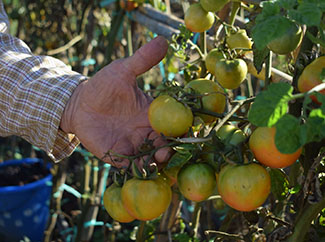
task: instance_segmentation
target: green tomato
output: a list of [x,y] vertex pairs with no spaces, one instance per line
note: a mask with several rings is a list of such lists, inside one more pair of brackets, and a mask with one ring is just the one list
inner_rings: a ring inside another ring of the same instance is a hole
[[195,3],[191,5],[190,6],[185,13],[184,20],[186,28],[193,32],[202,32],[206,31],[211,28],[214,22],[215,18],[213,13],[205,11],[199,3]]
[[212,12],[216,12],[221,10],[230,0],[200,0],[200,3],[202,7],[205,11]]
[[283,35],[275,39],[268,43],[267,47],[272,51],[277,54],[284,55],[289,53],[296,49],[298,47],[302,40],[303,34],[301,27],[294,23],[291,24],[291,25]]

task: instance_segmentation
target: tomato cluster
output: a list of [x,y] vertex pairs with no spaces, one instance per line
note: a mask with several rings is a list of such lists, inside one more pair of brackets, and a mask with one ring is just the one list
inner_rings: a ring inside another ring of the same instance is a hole
[[141,178],[134,177],[126,181],[122,186],[121,186],[114,183],[107,188],[104,193],[103,200],[104,206],[109,215],[115,220],[124,223],[131,222],[136,219],[142,221],[147,221],[158,217],[166,211],[171,201],[172,191],[166,179],[160,177],[143,179]]
[[[154,98],[148,110],[148,119],[153,130],[168,141],[176,141],[176,146],[172,146],[175,152],[174,156],[179,152],[184,160],[171,158],[167,165],[160,171],[158,178],[150,179],[142,179],[135,177],[126,181],[122,187],[117,188],[114,184],[106,190],[104,197],[104,205],[110,215],[117,221],[126,222],[136,219],[144,221],[156,218],[165,212],[171,201],[171,186],[175,187],[185,199],[195,202],[202,202],[214,195],[219,194],[224,203],[233,208],[240,211],[252,211],[263,205],[271,192],[271,178],[269,174],[270,168],[284,168],[295,163],[302,153],[302,148],[291,154],[281,153],[275,145],[276,127],[255,127],[248,122],[223,120],[219,123],[220,117],[224,118],[229,104],[229,93],[233,93],[240,88],[246,79],[248,72],[261,80],[265,80],[265,69],[258,73],[252,62],[245,61],[252,55],[253,42],[245,30],[233,26],[225,25],[225,36],[217,45],[202,54],[198,75],[181,83],[166,82],[158,88],[153,96]],[[202,0],[190,5],[184,15],[185,27],[192,32],[204,32],[210,29],[215,21],[214,12],[220,11],[229,1]],[[269,42],[266,47],[278,54],[286,54],[295,50],[302,40],[302,31],[300,26],[293,23],[286,34]],[[320,57],[309,65],[303,72],[298,81],[298,89],[302,92],[306,92],[321,82],[320,78],[325,59]],[[177,142],[184,139],[192,147],[187,150],[178,151],[183,142]],[[318,78],[309,79],[310,72],[316,72]]]

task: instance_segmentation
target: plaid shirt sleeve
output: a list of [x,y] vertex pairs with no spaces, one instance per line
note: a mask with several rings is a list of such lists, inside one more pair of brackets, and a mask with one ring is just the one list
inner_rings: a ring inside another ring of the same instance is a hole
[[43,150],[56,162],[70,155],[79,144],[79,140],[72,134],[68,134],[59,129],[60,122],[65,106],[73,92],[79,83],[87,79],[80,74],[71,70],[67,65],[57,59],[47,56],[35,56],[24,42],[8,34],[9,22],[3,7],[2,1],[0,0],[0,136],[4,136],[17,135]]

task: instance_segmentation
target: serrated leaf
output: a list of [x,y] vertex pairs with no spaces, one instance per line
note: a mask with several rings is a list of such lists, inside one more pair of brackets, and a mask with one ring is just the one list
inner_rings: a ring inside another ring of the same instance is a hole
[[176,152],[171,158],[169,161],[167,167],[166,165],[166,169],[169,169],[173,167],[179,167],[183,165],[192,158],[192,154],[190,152],[186,152],[182,153]]
[[309,117],[308,117],[306,122],[307,138],[307,142],[318,141],[319,141],[325,138],[325,110],[321,108],[317,109],[315,109],[310,112]]
[[263,64],[265,61],[267,57],[270,53],[270,51],[266,46],[264,49],[260,50],[255,47],[255,44],[253,44],[253,62],[256,69],[258,73],[262,70]]
[[256,21],[258,22],[268,18],[268,17],[273,16],[279,14],[281,9],[278,1],[263,1],[261,5],[263,9],[262,10],[261,14],[257,16],[257,17]]
[[265,126],[270,127],[274,125],[279,119],[287,113],[288,107],[288,101],[292,98],[292,94],[293,88],[292,86],[286,83],[272,83],[268,88],[268,89],[258,94],[248,113],[248,118],[250,122],[254,125],[259,126]]
[[277,1],[281,8],[288,10],[292,9],[292,8],[296,7],[297,3],[297,0],[279,0]]
[[308,26],[319,26],[321,21],[322,13],[322,11],[320,7],[320,3],[316,2],[313,2],[303,1],[298,7],[295,11],[294,9],[288,11],[288,14],[290,18],[301,24],[304,24]]
[[278,169],[270,169],[269,173],[271,178],[271,191],[277,200],[284,200],[287,196],[289,189],[289,182],[287,176],[282,170]]
[[294,153],[296,151],[302,146],[300,142],[300,134],[301,136],[300,129],[300,122],[297,118],[292,115],[288,114],[285,114],[284,116],[280,118],[276,124],[275,144],[277,148],[281,153],[288,154]]

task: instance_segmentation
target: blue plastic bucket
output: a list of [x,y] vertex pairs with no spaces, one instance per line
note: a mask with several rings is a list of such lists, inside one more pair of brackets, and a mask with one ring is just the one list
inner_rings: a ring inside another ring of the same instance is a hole
[[[52,176],[50,173],[46,177],[31,183],[26,184],[22,186],[12,186],[0,187],[0,241],[5,242],[13,242],[22,240],[26,237],[33,242],[39,242],[43,241],[44,232],[49,218],[49,206],[52,188]],[[8,166],[18,166],[26,163],[30,164],[40,162],[44,163],[41,159],[31,158],[26,158],[26,159],[6,161],[0,164],[0,170]],[[49,165],[46,169],[50,169]]]

